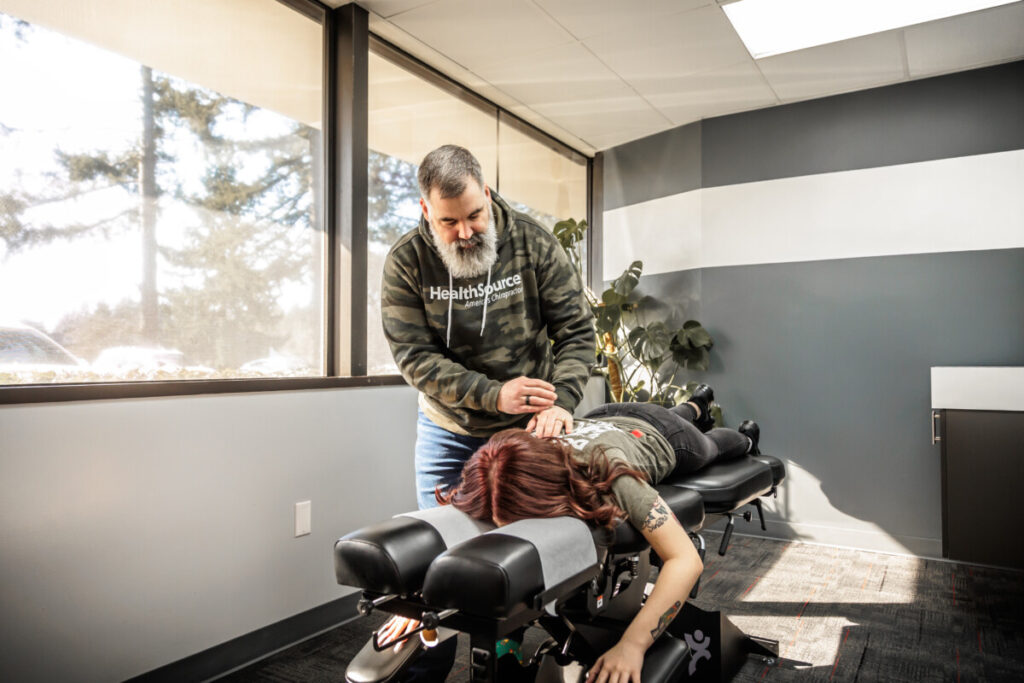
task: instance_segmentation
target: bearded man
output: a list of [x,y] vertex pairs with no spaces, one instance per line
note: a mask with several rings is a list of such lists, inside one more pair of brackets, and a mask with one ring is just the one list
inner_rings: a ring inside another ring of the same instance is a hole
[[485,184],[479,162],[467,149],[447,144],[427,154],[418,170],[422,215],[419,226],[399,239],[386,257],[382,289],[382,315],[384,331],[401,374],[420,392],[416,452],[417,492],[420,509],[435,506],[434,490],[455,483],[467,458],[493,434],[508,427],[524,427],[544,437],[572,431],[572,416],[595,359],[595,336],[591,311],[583,296],[581,280],[554,236],[530,217],[515,211]]

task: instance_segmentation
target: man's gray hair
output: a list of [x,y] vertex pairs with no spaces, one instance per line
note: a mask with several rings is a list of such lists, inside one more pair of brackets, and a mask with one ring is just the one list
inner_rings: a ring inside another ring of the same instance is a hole
[[466,190],[467,178],[473,178],[483,189],[484,183],[481,166],[471,152],[460,146],[448,144],[431,151],[421,162],[418,172],[418,180],[421,196],[428,201],[431,190],[438,189],[441,198],[446,199],[458,197]]

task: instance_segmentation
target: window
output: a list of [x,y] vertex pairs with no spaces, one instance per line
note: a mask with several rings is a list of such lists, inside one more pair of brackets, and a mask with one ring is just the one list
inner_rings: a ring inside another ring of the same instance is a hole
[[585,158],[580,155],[567,155],[564,151],[542,143],[525,132],[523,125],[507,116],[502,116],[498,131],[499,177],[501,181],[501,195],[516,209],[528,214],[550,229],[557,221],[569,218],[584,220],[587,215],[587,167]]
[[[172,3],[128,3],[99,0],[69,4],[0,0],[0,63],[18,67],[0,69],[0,281],[0,384],[298,376],[324,375],[324,240],[322,172],[322,26],[275,0],[195,0]],[[48,352],[26,354],[30,345]]]
[[540,136],[491,105],[467,94],[382,43],[376,43],[369,57],[368,95],[369,103],[368,145],[368,229],[367,366],[369,375],[398,372],[380,326],[380,287],[384,260],[391,245],[402,235],[417,226],[421,213],[416,173],[422,157],[437,147],[451,142],[471,150],[482,165],[485,181],[515,208],[532,216],[549,229],[564,217],[585,218],[587,206],[587,159],[553,142],[541,143]]
[[[87,0],[72,3],[0,0],[0,231],[0,403],[401,383],[381,330],[379,304],[382,263],[391,244],[420,220],[416,166],[429,150],[448,142],[473,150],[491,187],[549,227],[556,219],[586,214],[586,159],[367,33],[367,12],[351,3],[332,10],[314,0],[178,0],[172,4]],[[363,178],[345,163],[368,152],[367,239],[362,240],[360,195]],[[362,119],[362,86],[367,85],[368,129],[337,120],[347,110]],[[323,47],[366,45],[373,49],[344,59]],[[362,265],[363,249],[367,257],[367,301],[362,300]],[[352,367],[363,377],[339,377]],[[359,73],[366,57],[368,84]]]

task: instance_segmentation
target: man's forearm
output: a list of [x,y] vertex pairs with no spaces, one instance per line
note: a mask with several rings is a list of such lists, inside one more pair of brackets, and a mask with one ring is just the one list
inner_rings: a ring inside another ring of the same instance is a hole
[[395,359],[401,373],[408,383],[421,392],[452,408],[465,408],[493,413],[497,412],[497,402],[501,383],[482,374],[468,369],[438,352],[419,349],[404,354],[401,350],[395,353]]

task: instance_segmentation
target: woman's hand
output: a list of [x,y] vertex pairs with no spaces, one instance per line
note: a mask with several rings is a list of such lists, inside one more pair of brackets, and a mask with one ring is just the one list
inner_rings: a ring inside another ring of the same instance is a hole
[[621,639],[616,645],[600,657],[588,673],[586,683],[641,683],[641,673],[645,651],[644,647]]
[[560,406],[552,406],[535,414],[526,427],[526,431],[535,433],[538,438],[544,438],[558,436],[564,433],[569,435],[573,431],[573,419],[571,414]]

